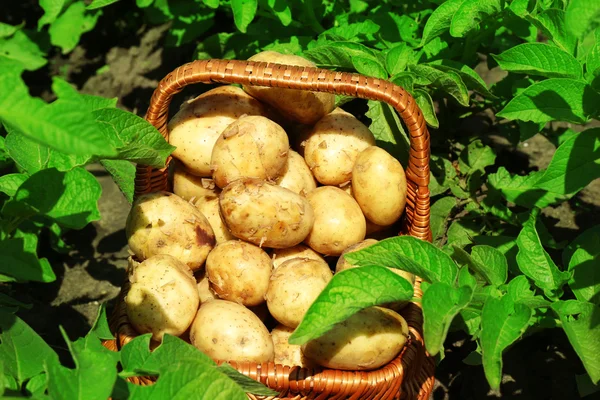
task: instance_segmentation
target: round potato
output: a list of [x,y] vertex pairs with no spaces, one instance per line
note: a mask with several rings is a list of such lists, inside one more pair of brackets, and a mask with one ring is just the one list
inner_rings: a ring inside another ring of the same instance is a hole
[[305,258],[312,259],[326,263],[326,261],[316,252],[310,248],[304,245],[300,244],[289,248],[281,249],[275,249],[272,253],[272,259],[274,268],[277,268],[286,261],[296,258]]
[[208,256],[206,263],[206,273],[209,280],[211,289],[217,294],[219,298],[235,302],[247,306],[255,306],[263,302],[268,287],[272,269],[272,263],[270,258],[264,250],[252,244],[236,240],[230,240],[217,245]]
[[291,366],[298,366],[308,368],[312,368],[316,366],[313,362],[307,359],[302,353],[300,345],[293,345],[288,342],[289,338],[295,329],[280,324],[271,331],[271,334],[274,346],[274,363],[277,364]]
[[171,255],[156,255],[140,263],[131,263],[128,273],[131,286],[124,300],[129,321],[140,334],[152,333],[152,340],[161,341],[165,333],[178,336],[184,333],[192,323],[200,302],[195,280],[190,269]]
[[375,146],[372,146],[362,151],[357,158],[352,173],[352,183],[354,197],[361,208],[366,218],[378,225],[391,225],[399,219],[405,207],[406,202],[407,184],[405,173],[401,163],[384,150]]
[[339,256],[345,248],[364,240],[366,232],[366,222],[361,210],[355,200],[341,189],[330,186],[323,186],[314,190],[306,196],[315,213],[315,221],[312,229],[305,241],[312,249],[322,254]]
[[275,180],[283,174],[288,160],[289,142],[286,132],[277,124],[262,116],[245,116],[240,118],[227,127],[219,137],[214,146],[211,161],[211,168],[213,172],[213,178],[217,186],[223,188],[236,179],[250,177],[268,180]]
[[328,332],[322,336],[303,345],[302,350],[304,355],[311,360],[327,368],[346,370],[369,370],[378,368],[388,363],[398,355],[406,343],[409,335],[408,326],[403,317],[393,311],[379,307],[372,307],[361,310],[345,321],[336,325]]
[[294,151],[290,149],[287,163],[283,173],[277,180],[276,183],[280,186],[291,190],[294,192],[304,196],[317,187],[315,180],[303,157]]
[[266,115],[267,112],[262,104],[239,88],[234,86],[221,86],[206,92],[192,100],[183,104],[180,110],[171,120],[168,125],[169,135],[169,143],[178,148],[171,154],[183,163],[191,174],[210,178],[212,172],[210,166],[212,151],[215,143],[223,131],[232,123],[243,115]]
[[268,330],[259,318],[251,311],[242,305],[229,301],[216,299],[201,305],[192,324],[190,331],[190,341],[197,348],[215,360],[234,361],[241,362],[245,361],[259,363],[272,361],[274,356],[273,343]]
[[[282,88],[276,88],[246,85],[244,90],[261,101],[270,105],[289,119],[300,123],[312,125],[325,115],[333,110],[335,105],[335,95],[328,93],[307,91]],[[260,61],[295,66],[316,67],[314,63],[300,56],[283,54],[272,51],[263,51],[249,58],[249,61]]]
[[370,146],[375,145],[375,138],[368,128],[352,115],[338,108],[333,112],[322,118],[313,128],[308,137],[304,142],[304,155],[306,162],[316,179],[323,185],[341,185],[351,180],[353,167],[358,153]]
[[219,199],[218,198],[208,199],[204,198],[197,201],[194,204],[198,209],[208,220],[214,233],[217,245],[226,241],[236,239],[229,231],[222,220],[219,209]]
[[210,178],[199,177],[186,171],[184,165],[176,161],[173,173],[173,193],[188,201],[198,202],[209,201],[213,199],[218,199],[220,188],[216,187],[213,180]]
[[207,276],[206,277],[205,269],[202,269],[200,274],[198,274],[196,279],[197,283],[197,289],[199,296],[200,302],[201,304],[218,298],[214,292],[210,288],[210,283]]
[[304,258],[297,258],[286,261],[273,271],[265,298],[271,315],[280,323],[291,328],[297,327],[310,306],[332,278],[332,273],[327,264],[321,261]]
[[195,271],[203,265],[209,253],[215,245],[215,238],[214,233],[207,219],[196,207],[174,194],[166,192],[156,192],[140,196],[134,203],[126,221],[126,235],[128,239],[129,248],[139,260],[144,260],[155,255],[168,254],[173,256]]
[[224,221],[229,230],[234,236],[262,247],[281,248],[291,247],[301,243],[311,230],[314,222],[314,212],[307,199],[289,190],[262,180],[253,178],[244,178],[233,182],[222,190],[220,197],[220,210]]

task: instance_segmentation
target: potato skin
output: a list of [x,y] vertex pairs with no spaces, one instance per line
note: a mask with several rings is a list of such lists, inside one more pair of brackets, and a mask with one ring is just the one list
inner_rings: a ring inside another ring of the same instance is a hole
[[318,182],[324,185],[341,185],[351,180],[353,167],[358,153],[370,146],[375,145],[375,138],[368,128],[352,115],[338,108],[333,112],[322,118],[313,128],[308,137],[304,142],[304,156],[307,164]]
[[186,171],[182,163],[178,162],[174,162],[175,166],[173,173],[173,193],[187,201],[192,201],[196,202],[201,201],[209,201],[213,199],[218,199],[220,189],[215,185],[213,180],[210,178],[199,177]]
[[332,278],[331,271],[326,263],[305,258],[297,258],[286,261],[273,271],[265,298],[271,315],[280,323],[291,328],[296,328],[299,324],[310,306]]
[[294,151],[290,149],[288,156],[287,164],[282,175],[276,181],[277,185],[291,190],[296,193],[304,196],[317,187],[315,179],[307,165],[303,157]]
[[223,188],[235,180],[244,177],[250,177],[268,180],[275,180],[283,174],[288,159],[289,141],[286,133],[281,126],[262,116],[243,116],[229,125],[217,139],[212,152],[211,161],[211,167],[213,179],[218,187]]
[[274,356],[273,343],[268,330],[259,318],[251,311],[245,307],[233,302],[217,299],[201,305],[192,324],[190,331],[190,339],[192,344],[214,360],[235,361],[241,362],[246,361],[259,363],[272,361]]
[[408,326],[403,317],[393,311],[379,307],[371,307],[360,311],[345,321],[334,326],[334,328],[319,338],[309,342],[302,346],[303,354],[309,359],[327,368],[346,370],[370,370],[378,368],[388,363],[396,357],[407,342],[408,336]]
[[272,261],[266,252],[257,246],[237,240],[230,240],[217,245],[208,256],[206,263],[206,273],[209,280],[211,289],[222,299],[232,301],[247,306],[255,306],[264,302],[264,297],[267,291],[272,269]]
[[308,368],[312,368],[316,367],[316,364],[305,357],[302,353],[300,345],[293,345],[288,343],[289,338],[295,329],[284,326],[286,325],[279,324],[271,332],[271,334],[274,346],[274,363],[289,366],[298,366]]
[[251,178],[242,178],[225,187],[220,195],[220,210],[224,221],[230,232],[236,237],[262,247],[281,248],[291,247],[301,243],[311,230],[314,222],[314,212],[307,199],[289,190],[259,179]]
[[191,174],[210,178],[211,172],[210,166],[212,150],[217,139],[226,127],[243,115],[266,115],[267,111],[262,104],[239,88],[234,86],[221,86],[204,93],[194,99],[183,104],[180,110],[171,120],[168,125],[169,135],[169,143],[178,148],[172,153],[174,157],[182,162]]
[[281,249],[275,249],[272,253],[272,260],[274,269],[278,268],[282,264],[286,261],[296,258],[305,258],[312,259],[326,263],[322,256],[313,250],[305,245],[300,244],[289,248]]
[[215,238],[214,233],[207,219],[196,207],[174,194],[166,192],[156,192],[140,196],[134,203],[127,219],[126,226],[126,234],[130,249],[140,261],[156,255],[168,253],[184,263],[194,271],[201,267],[215,244]]
[[200,274],[197,274],[196,279],[197,285],[197,289],[200,301],[201,304],[218,298],[214,292],[210,288],[210,283],[207,276],[206,277],[205,269],[201,269]]
[[[315,92],[281,88],[274,88],[245,85],[244,90],[261,101],[270,105],[291,120],[305,124],[313,124],[325,115],[333,110],[335,103],[335,95],[329,93]],[[286,55],[272,51],[263,51],[249,58],[250,61],[261,61],[296,66],[316,67],[316,64],[302,57],[294,55]]]
[[356,159],[352,173],[353,195],[367,219],[376,224],[384,226],[391,225],[399,219],[405,207],[406,201],[407,184],[404,170],[401,163],[384,150],[375,146],[372,146],[362,151]]
[[315,213],[315,221],[312,230],[305,240],[306,244],[319,253],[327,255],[340,255],[344,249],[365,239],[366,231],[366,222],[361,210],[355,200],[341,189],[330,186],[325,186],[315,189],[306,196]]
[[219,197],[208,200],[204,199],[197,200],[194,204],[197,208],[208,220],[214,233],[217,244],[230,240],[236,239],[229,231],[222,219],[220,214]]
[[129,321],[140,334],[152,333],[152,340],[161,341],[165,333],[178,336],[184,333],[193,321],[200,302],[192,272],[186,265],[169,255],[156,255],[140,263],[130,261],[130,267],[128,271],[131,286],[124,300]]

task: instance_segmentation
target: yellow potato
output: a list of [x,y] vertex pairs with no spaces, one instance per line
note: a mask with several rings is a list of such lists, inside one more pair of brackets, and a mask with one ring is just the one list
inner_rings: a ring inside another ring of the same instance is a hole
[[284,325],[280,324],[271,331],[271,334],[274,346],[274,363],[277,364],[291,366],[298,366],[308,368],[313,368],[317,365],[305,357],[302,353],[300,345],[293,345],[288,342],[289,338],[295,329],[287,327]]
[[235,237],[230,233],[221,217],[219,209],[219,200],[218,197],[209,200],[201,199],[195,202],[194,204],[198,209],[208,220],[213,230],[217,244],[222,243],[226,241],[235,239]]
[[129,248],[139,260],[144,260],[155,255],[164,254],[172,255],[195,271],[203,265],[209,253],[215,245],[215,238],[214,233],[207,219],[196,207],[174,194],[166,192],[157,192],[140,196],[134,203],[127,219],[126,226],[126,235],[128,239]]
[[192,324],[190,331],[190,341],[197,348],[215,360],[244,362],[243,361],[260,363],[272,361],[274,356],[273,343],[269,332],[261,320],[248,308],[233,302],[217,299],[201,305]]
[[212,150],[217,139],[226,127],[243,115],[266,115],[267,112],[262,104],[239,88],[234,86],[222,86],[211,90],[183,104],[180,110],[171,120],[168,125],[169,135],[169,143],[178,148],[171,154],[183,163],[191,174],[206,177],[212,176],[210,166]]
[[291,247],[301,243],[311,230],[314,220],[314,213],[307,199],[289,190],[259,179],[249,178],[244,178],[233,182],[224,188],[220,196],[220,210],[224,221],[230,232],[236,237],[262,247],[281,248]]
[[366,218],[378,225],[391,225],[399,219],[405,207],[406,202],[407,182],[403,167],[398,161],[383,149],[373,146],[362,151],[358,156],[352,172],[352,183],[354,197],[361,208]]
[[188,328],[193,320],[199,305],[199,298],[192,272],[186,265],[169,255],[156,255],[140,263],[130,260],[129,279],[131,285],[124,300],[129,321],[140,334],[152,333],[152,340],[161,341],[165,333],[178,336],[184,333]]
[[[297,90],[281,88],[276,88],[253,86],[244,86],[244,90],[261,101],[270,105],[291,120],[305,124],[313,124],[325,115],[333,110],[335,103],[335,95],[328,93]],[[263,51],[249,58],[250,61],[260,61],[295,66],[316,67],[314,63],[302,57],[294,55],[286,55],[271,51]]]
[[316,181],[315,180],[303,157],[294,151],[290,149],[287,163],[283,173],[277,180],[276,183],[280,186],[291,190],[296,193],[300,194],[304,196],[317,187]]
[[274,268],[277,268],[286,261],[296,258],[306,258],[324,262],[325,264],[325,260],[316,252],[310,248],[304,245],[300,244],[289,248],[281,249],[277,249],[273,250],[272,255],[272,259]]
[[240,118],[227,127],[219,137],[214,146],[211,159],[211,168],[213,172],[213,178],[217,186],[223,188],[235,180],[245,177],[250,177],[268,180],[275,180],[283,174],[287,163],[289,148],[289,142],[286,132],[277,124],[262,116],[245,116]]
[[308,137],[304,142],[304,154],[305,160],[318,182],[324,185],[341,185],[351,180],[353,167],[358,153],[370,146],[375,145],[375,138],[366,126],[352,115],[338,108],[333,112],[322,118],[313,128]]
[[200,302],[201,304],[218,298],[214,292],[210,288],[210,283],[207,276],[206,277],[205,269],[202,269],[200,274],[196,277],[197,284],[197,288],[199,296]]
[[205,178],[194,175],[186,171],[184,165],[176,161],[173,173],[173,192],[185,200],[197,202],[202,201],[208,201],[212,199],[218,199],[218,197],[221,189],[216,186],[211,178]]
[[272,269],[273,269],[271,259],[265,251],[255,245],[237,240],[230,240],[217,245],[211,252],[206,260],[206,273],[209,280],[211,289],[222,299],[236,302],[246,306],[254,306],[263,302],[268,287]]
[[302,350],[305,357],[327,368],[346,370],[370,370],[378,368],[388,363],[395,358],[406,344],[409,334],[407,324],[403,317],[393,311],[379,307],[371,307],[362,310],[355,314],[345,321],[336,325],[328,332],[322,336],[303,345]]
[[324,186],[316,189],[308,194],[307,199],[314,211],[315,217],[313,228],[305,240],[306,244],[319,253],[327,255],[340,255],[344,249],[365,239],[366,231],[366,222],[361,210],[355,200],[342,190],[336,187]]
[[291,328],[297,327],[310,306],[332,278],[332,273],[327,264],[323,262],[306,258],[297,258],[286,261],[273,271],[267,292],[265,296],[270,313],[280,323]]

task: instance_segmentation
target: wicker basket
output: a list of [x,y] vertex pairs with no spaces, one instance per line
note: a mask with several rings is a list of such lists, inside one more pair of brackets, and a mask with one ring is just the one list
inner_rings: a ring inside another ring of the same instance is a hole
[[[177,68],[162,80],[152,96],[146,119],[158,129],[164,137],[168,138],[167,122],[169,106],[174,95],[180,92],[185,86],[197,83],[216,83],[266,86],[333,93],[386,102],[396,109],[405,124],[410,136],[409,166],[405,166],[408,184],[407,201],[400,234],[408,234],[424,240],[431,240],[430,220],[429,173],[430,139],[422,114],[411,95],[401,88],[387,81],[355,74],[320,69],[259,62],[214,59],[194,61]],[[272,363],[229,363],[242,373],[280,392],[279,397],[268,397],[269,400],[286,399],[429,399],[434,381],[434,363],[425,350],[422,335],[422,313],[419,304],[411,303],[401,311],[409,326],[410,334],[409,341],[400,354],[388,364],[374,371],[347,371],[279,365]],[[117,340],[104,341],[106,348],[118,350],[138,334],[128,322],[123,297],[129,287],[125,283],[109,324]],[[138,164],[135,183],[135,195],[168,189],[167,168],[158,169]],[[129,380],[137,384],[151,384],[154,380],[143,377],[134,377]],[[422,297],[418,279],[415,288],[415,296]],[[265,399],[265,397],[249,395],[250,399]]]

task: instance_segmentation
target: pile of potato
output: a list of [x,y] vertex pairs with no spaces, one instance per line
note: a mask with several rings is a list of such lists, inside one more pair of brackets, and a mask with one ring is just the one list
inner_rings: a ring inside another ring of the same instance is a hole
[[[375,138],[366,126],[352,115],[334,106],[334,95],[276,88],[221,86],[185,103],[169,123],[169,142],[176,147],[171,173],[173,193],[161,192],[141,196],[134,203],[127,222],[126,232],[132,256],[129,269],[130,289],[125,299],[129,321],[139,333],[152,333],[153,340],[160,341],[165,333],[189,338],[192,344],[215,360],[266,362],[309,367],[318,365],[344,370],[370,370],[386,364],[399,354],[408,337],[408,325],[398,312],[405,304],[394,304],[362,310],[321,337],[302,346],[290,345],[288,339],[312,303],[336,273],[351,267],[340,255],[377,243],[370,235],[397,231],[394,225],[402,215],[406,200],[406,180],[403,168],[396,159],[375,144]],[[299,57],[263,51],[250,59],[291,65],[314,66],[311,62]],[[394,271],[414,283],[414,276],[402,271]]]

